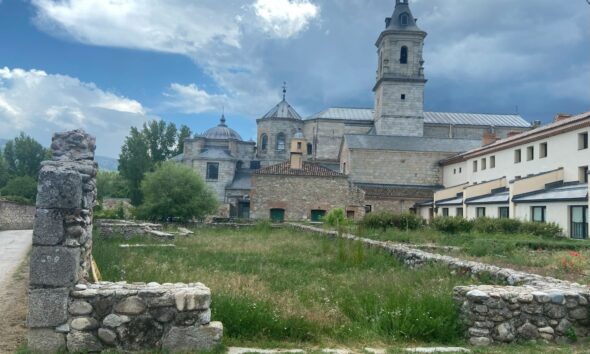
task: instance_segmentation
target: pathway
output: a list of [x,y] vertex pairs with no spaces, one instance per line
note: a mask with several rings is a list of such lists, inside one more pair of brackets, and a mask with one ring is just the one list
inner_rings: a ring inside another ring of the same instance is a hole
[[21,263],[31,246],[32,238],[32,230],[23,230],[21,231],[0,231],[0,287],[8,281],[13,273]]

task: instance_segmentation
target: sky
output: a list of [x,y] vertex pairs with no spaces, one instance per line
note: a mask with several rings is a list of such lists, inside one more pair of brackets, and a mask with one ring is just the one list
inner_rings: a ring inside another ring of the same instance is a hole
[[[377,59],[375,42],[394,8],[394,0],[19,0],[0,0],[0,138],[12,138],[23,131],[48,146],[53,132],[81,128],[97,136],[97,154],[116,158],[131,126],[140,126],[148,120],[159,119],[187,125],[198,134],[216,125],[223,110],[229,126],[235,129],[247,140],[256,138],[256,121],[281,100],[283,82],[287,82],[287,99],[303,117],[330,107],[372,107]],[[420,27],[428,33],[424,49],[426,84],[425,111],[489,113],[519,113],[528,121],[550,122],[556,113],[578,113],[590,111],[590,5],[584,0],[410,0],[411,9]]]

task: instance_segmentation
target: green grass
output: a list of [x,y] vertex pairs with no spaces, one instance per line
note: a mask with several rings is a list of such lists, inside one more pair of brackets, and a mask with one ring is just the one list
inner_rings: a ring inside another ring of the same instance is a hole
[[[415,342],[449,344],[462,343],[462,330],[451,296],[453,286],[472,283],[468,278],[450,275],[444,267],[425,266],[417,270],[408,269],[383,251],[365,248],[362,244],[343,240],[333,240],[288,229],[271,229],[266,227],[239,230],[225,229],[197,229],[192,237],[176,240],[177,248],[120,248],[118,244],[130,242],[119,239],[104,239],[97,235],[94,239],[94,255],[104,279],[113,281],[202,282],[212,289],[213,301],[212,308],[213,318],[225,323],[225,344],[291,347],[303,345],[367,345]],[[132,239],[130,243],[150,243],[144,239]]]

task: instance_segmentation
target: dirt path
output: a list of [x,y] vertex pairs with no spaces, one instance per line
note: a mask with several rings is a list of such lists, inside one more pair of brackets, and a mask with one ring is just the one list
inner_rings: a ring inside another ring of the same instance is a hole
[[25,343],[27,330],[26,325],[27,304],[28,298],[27,293],[29,277],[29,259],[26,257],[11,276],[0,287],[0,353],[13,353]]

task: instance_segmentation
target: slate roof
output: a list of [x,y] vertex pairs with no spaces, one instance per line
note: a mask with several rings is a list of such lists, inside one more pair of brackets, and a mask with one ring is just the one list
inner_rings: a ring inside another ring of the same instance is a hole
[[453,205],[459,205],[463,204],[463,197],[461,196],[462,197],[458,197],[451,199],[449,199],[441,201],[437,201],[436,204],[437,208],[438,206]]
[[344,135],[346,146],[350,149],[373,150],[415,151],[426,152],[446,152],[459,153],[473,149],[481,145],[481,140],[455,139],[422,137],[400,136],[364,135]]
[[228,150],[220,149],[214,149],[216,148],[210,149],[209,148],[201,151],[199,155],[199,158],[208,159],[233,159],[233,157],[226,151]]
[[485,195],[484,196],[471,198],[464,203],[471,205],[472,204],[507,204],[509,201],[509,191],[504,191],[502,192]]
[[235,175],[233,180],[230,186],[225,189],[232,190],[250,190],[252,186],[251,180],[252,176],[252,171],[248,170],[238,170]]
[[[492,126],[501,127],[512,127],[527,128],[531,126],[530,123],[525,120],[519,115],[486,114],[468,113],[433,112],[424,112],[424,124],[459,125]],[[311,116],[305,120],[322,119],[347,120],[350,121],[373,121],[374,117],[374,110],[371,108],[340,108],[339,107],[326,109]]]
[[289,160],[281,163],[265,167],[255,171],[254,174],[259,175],[278,175],[301,176],[328,177],[346,177],[344,174],[337,172],[319,165],[319,164],[307,162],[303,162],[303,169],[291,169]]
[[534,202],[565,201],[572,201],[576,200],[583,201],[588,201],[588,184],[575,184],[573,185],[565,185],[558,187],[545,189],[537,192],[529,193],[513,197],[513,202],[518,203]]
[[284,99],[276,105],[268,112],[261,119],[284,118],[297,119],[301,120],[302,118],[288,102]]

